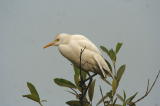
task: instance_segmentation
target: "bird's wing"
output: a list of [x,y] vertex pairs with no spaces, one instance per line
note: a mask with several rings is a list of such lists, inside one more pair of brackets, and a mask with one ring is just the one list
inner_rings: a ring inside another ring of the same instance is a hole
[[97,47],[94,45],[96,44],[94,44],[88,39],[84,36],[80,35],[73,35],[72,37],[75,41],[76,39],[76,41],[78,44],[82,49],[85,48],[92,51],[97,53],[100,54],[101,54],[101,53]]

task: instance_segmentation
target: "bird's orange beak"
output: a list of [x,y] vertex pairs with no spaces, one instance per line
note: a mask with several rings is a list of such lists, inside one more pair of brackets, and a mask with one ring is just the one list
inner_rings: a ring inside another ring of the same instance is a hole
[[47,48],[51,46],[54,46],[54,42],[51,42],[49,43],[42,48]]

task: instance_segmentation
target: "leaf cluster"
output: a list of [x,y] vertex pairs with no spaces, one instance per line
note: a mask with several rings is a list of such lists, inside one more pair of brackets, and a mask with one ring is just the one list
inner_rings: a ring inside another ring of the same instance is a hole
[[[56,84],[62,87],[66,87],[70,89],[70,91],[66,91],[74,95],[76,98],[75,100],[71,100],[66,102],[66,104],[68,104],[70,106],[79,106],[81,105],[80,100],[80,99],[82,92],[82,88],[80,86],[81,81],[80,70],[78,67],[75,66],[73,67],[74,71],[74,82],[64,79],[60,78],[55,78],[54,81]],[[84,98],[84,106],[91,106],[92,101],[93,99],[94,93],[94,89],[96,80],[93,80],[88,89],[87,94]],[[82,71],[82,76],[84,81],[87,77],[88,76],[86,72]]]
[[38,103],[42,106],[42,103],[41,102],[46,100],[43,100],[41,101],[38,93],[35,87],[32,83],[28,82],[27,83],[27,87],[29,88],[30,92],[30,94],[24,95],[22,95],[22,96],[34,101]]
[[[102,103],[105,105],[103,106],[136,106],[136,103],[140,101],[146,97],[149,94],[156,82],[160,73],[160,70],[158,73],[153,83],[149,89],[149,79],[148,81],[146,93],[140,98],[136,100],[134,100],[138,93],[139,92],[137,92],[132,95],[128,97],[126,94],[125,90],[124,89],[121,96],[118,90],[120,83],[120,82],[124,74],[126,67],[126,65],[124,64],[117,68],[117,55],[119,52],[122,46],[122,43],[117,43],[114,50],[113,48],[109,49],[103,46],[100,46],[100,47],[105,54],[111,59],[106,61],[113,75],[111,79],[112,80],[105,79],[101,79],[101,80],[106,82],[106,84],[110,86],[110,89],[105,90],[105,92],[101,90],[103,89],[99,85],[100,89],[101,97],[97,103],[96,106],[97,106]],[[70,81],[66,79],[62,78],[55,78],[53,79],[54,83],[61,87],[63,87],[68,88],[67,92],[68,92],[74,96],[76,97],[74,98],[76,99],[67,101],[66,104],[70,106],[92,106],[92,105],[96,83],[96,79],[95,79],[89,83],[88,82],[88,87],[83,81],[83,80],[87,80],[90,75],[91,74],[87,73],[74,65],[73,66],[74,73],[73,77],[74,81]],[[22,95],[22,96],[34,101],[38,103],[42,106],[42,101],[46,101],[45,100],[41,100],[37,91],[35,87],[32,83],[28,82],[27,81],[27,85],[30,91],[30,94],[24,95]],[[117,100],[122,101],[118,104],[117,105]],[[86,89],[86,93],[84,96],[84,89]],[[83,99],[82,101],[80,100]]]
[[[122,101],[122,104],[116,104],[116,103],[118,99],[121,100],[123,99],[118,97],[122,97],[123,96],[121,96],[117,93],[117,89],[119,86],[119,84],[125,71],[126,67],[126,65],[125,64],[121,65],[118,69],[116,66],[117,59],[117,55],[122,46],[122,43],[117,43],[115,49],[111,48],[112,49],[109,49],[103,46],[100,46],[100,47],[104,53],[106,53],[109,58],[110,58],[111,62],[110,62],[106,60],[107,63],[109,67],[112,72],[114,77],[113,77],[111,81],[107,81],[107,85],[108,83],[111,87],[111,89],[104,94],[106,95],[102,96],[102,97],[97,104],[98,105],[102,103],[103,101],[104,105],[105,106],[126,106],[125,103],[127,104],[131,103],[134,98],[136,95],[135,96],[131,96],[131,100],[130,98],[129,100],[130,96],[127,101]],[[123,95],[125,96],[127,95]],[[127,97],[124,97],[125,98]]]

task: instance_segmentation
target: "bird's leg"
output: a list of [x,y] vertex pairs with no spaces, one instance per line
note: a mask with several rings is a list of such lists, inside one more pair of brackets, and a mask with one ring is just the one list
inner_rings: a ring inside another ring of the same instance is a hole
[[79,86],[81,87],[86,85],[85,82],[87,81],[84,81],[83,76],[79,82]]
[[88,72],[88,75],[89,77],[83,81],[84,83],[89,80],[93,78],[93,77],[97,75],[97,73],[95,73],[92,75],[91,76]]
[[91,79],[94,79],[92,78],[98,74],[96,73],[95,73],[92,75],[91,75],[88,73],[87,73],[89,77],[86,79],[80,81],[79,84],[80,87],[86,84],[84,83]]
[[[97,75],[96,73],[92,75],[91,75],[88,73],[87,73],[89,77],[87,79],[80,81],[80,85],[79,85],[82,89],[82,94],[80,98],[82,99],[83,98],[84,100],[84,96],[85,97],[89,87],[92,82],[94,76]],[[88,85],[87,83],[87,87],[85,82],[88,81],[89,79]]]
[[88,77],[86,81],[85,79],[85,83],[88,79],[89,81],[89,82],[87,86],[84,91],[84,95],[86,95],[87,92],[89,87],[92,82],[93,78],[95,75],[94,73],[92,76],[88,73],[87,73],[89,77]]
[[92,81],[93,77],[97,75],[97,73],[95,73],[92,75],[91,75],[88,73],[87,73],[89,77],[87,79],[83,80],[83,79],[79,82],[79,86],[82,87],[82,86],[86,86],[85,81],[86,83],[89,79],[90,80],[89,83],[91,83],[91,79]]

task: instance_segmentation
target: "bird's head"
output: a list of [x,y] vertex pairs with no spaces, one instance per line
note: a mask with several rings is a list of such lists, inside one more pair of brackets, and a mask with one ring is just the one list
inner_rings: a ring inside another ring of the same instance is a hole
[[62,34],[58,34],[53,41],[49,42],[48,44],[43,47],[44,48],[46,48],[52,46],[59,46],[61,44],[67,44],[69,41],[70,35],[65,33],[60,33]]

